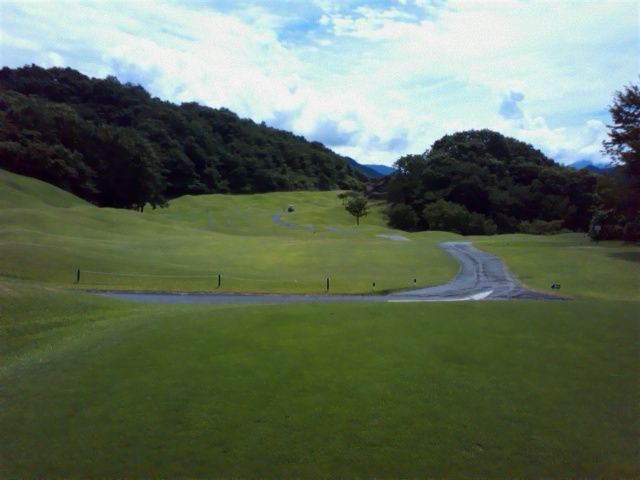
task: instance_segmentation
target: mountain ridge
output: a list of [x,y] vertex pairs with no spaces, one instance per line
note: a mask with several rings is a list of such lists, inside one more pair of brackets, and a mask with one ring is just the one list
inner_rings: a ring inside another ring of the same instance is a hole
[[378,164],[365,164],[365,166],[377,172],[383,176],[389,175],[394,173],[397,170],[394,168],[386,165]]
[[592,160],[584,159],[572,163],[567,166],[578,170],[585,169],[591,172],[598,173],[610,173],[616,166],[611,162],[606,163],[604,162],[593,162]]

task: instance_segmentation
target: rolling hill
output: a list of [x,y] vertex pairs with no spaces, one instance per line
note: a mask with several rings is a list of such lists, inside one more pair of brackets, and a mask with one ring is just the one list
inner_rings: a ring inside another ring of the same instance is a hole
[[161,205],[168,199],[187,194],[212,193],[252,193],[276,191],[350,189],[360,187],[367,177],[341,157],[318,142],[309,142],[302,137],[239,117],[227,109],[213,109],[193,103],[173,104],[152,97],[140,86],[120,83],[114,76],[103,79],[90,78],[70,68],[44,69],[34,65],[18,69],[2,68],[0,75],[0,168],[45,180],[100,206],[140,208],[146,204]]
[[[378,291],[407,288],[416,277],[420,285],[439,283],[452,278],[457,268],[455,260],[436,247],[437,242],[457,236],[446,233],[418,235],[409,242],[395,242],[376,235],[396,233],[387,229],[382,214],[375,208],[356,229],[354,220],[345,210],[336,192],[289,192],[237,195],[188,195],[174,200],[168,208],[137,212],[130,210],[97,207],[41,181],[0,170],[0,208],[2,213],[0,272],[11,277],[81,288],[145,289],[213,291],[217,289],[216,276],[222,273],[224,291],[323,293],[327,276],[332,278],[332,293],[361,293],[370,291],[372,281],[377,281]],[[82,271],[81,284],[75,285],[77,268]],[[288,204],[295,204],[295,212],[285,212]]]

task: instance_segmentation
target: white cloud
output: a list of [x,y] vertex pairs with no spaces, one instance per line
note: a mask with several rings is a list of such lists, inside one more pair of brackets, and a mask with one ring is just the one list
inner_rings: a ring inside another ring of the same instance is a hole
[[63,57],[59,54],[55,52],[48,52],[47,55],[48,63],[47,61],[47,66],[58,67],[62,67],[65,63]]
[[520,115],[509,117],[503,116],[493,124],[494,128],[507,134],[532,144],[539,148],[550,157],[561,163],[569,164],[581,160],[589,160],[597,163],[602,162],[601,152],[603,140],[607,138],[607,127],[601,120],[589,119],[578,125],[551,128],[543,117],[530,115],[527,111],[520,110]]
[[44,66],[67,65],[93,76],[117,75],[121,80],[140,83],[158,97],[178,102],[195,100],[214,107],[224,106],[242,115],[329,143],[337,151],[363,161],[389,164],[405,153],[422,152],[441,135],[465,128],[493,128],[531,143],[563,162],[580,156],[600,159],[600,143],[606,133],[607,110],[613,91],[636,79],[640,68],[628,59],[637,58],[639,35],[637,27],[638,4],[635,0],[611,2],[531,1],[506,0],[494,2],[404,0],[400,1],[320,0],[303,4],[289,0],[245,1],[240,8],[235,1],[219,0],[207,3],[137,2],[5,2],[1,3],[0,37],[3,62],[9,66],[37,63]]

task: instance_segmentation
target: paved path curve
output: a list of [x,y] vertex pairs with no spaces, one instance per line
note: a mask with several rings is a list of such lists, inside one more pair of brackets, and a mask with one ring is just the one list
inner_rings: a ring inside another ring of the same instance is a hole
[[97,294],[117,298],[151,302],[203,304],[269,304],[349,301],[354,302],[409,302],[432,301],[453,301],[503,299],[561,299],[562,297],[548,293],[540,292],[528,289],[515,281],[499,258],[473,247],[470,242],[446,242],[439,245],[454,257],[460,264],[459,272],[453,280],[445,284],[413,290],[402,291],[381,295],[327,295],[279,294],[208,293],[202,292],[183,293],[167,292],[145,292],[93,291]]

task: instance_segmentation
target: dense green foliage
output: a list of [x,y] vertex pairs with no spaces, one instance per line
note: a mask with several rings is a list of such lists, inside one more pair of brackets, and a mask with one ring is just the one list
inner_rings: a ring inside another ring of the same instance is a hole
[[640,87],[636,85],[630,85],[620,92],[616,92],[613,103],[609,109],[613,122],[610,126],[609,140],[604,142],[605,151],[615,160],[623,164],[630,175],[640,176]]
[[618,175],[600,181],[598,208],[593,217],[589,231],[590,236],[595,240],[610,239],[623,239],[629,241],[640,241],[640,87],[631,84],[621,92],[616,92],[613,103],[609,109],[613,122],[609,127],[609,140],[604,142],[605,151],[620,165]]
[[184,194],[300,190],[350,189],[359,187],[366,177],[348,164],[346,160],[317,142],[308,142],[304,138],[239,117],[227,109],[214,109],[191,103],[176,105],[153,98],[140,86],[122,84],[114,77],[94,79],[68,68],[44,69],[32,66],[18,69],[3,68],[0,73],[0,167],[50,182],[99,205],[121,207],[141,207],[146,203],[162,205],[164,201]]
[[464,235],[483,234],[493,234],[497,231],[494,223],[483,215],[475,212],[471,212],[462,205],[444,200],[437,200],[437,201],[426,205],[423,211],[423,217],[431,230],[453,231]]
[[417,220],[417,216],[413,209],[409,205],[403,204],[395,204],[389,208],[388,212],[389,225],[394,228],[405,230],[411,230],[415,227]]
[[390,210],[391,223],[401,228],[405,222],[396,221],[400,211],[396,205],[404,204],[411,207],[416,217],[415,229],[443,229],[465,234],[486,234],[537,230],[541,232],[557,230],[556,226],[572,230],[587,230],[595,197],[596,176],[586,171],[579,171],[558,165],[532,146],[489,130],[461,132],[446,136],[435,142],[430,150],[422,155],[407,155],[396,162],[397,172],[380,182],[379,186],[392,206]]

